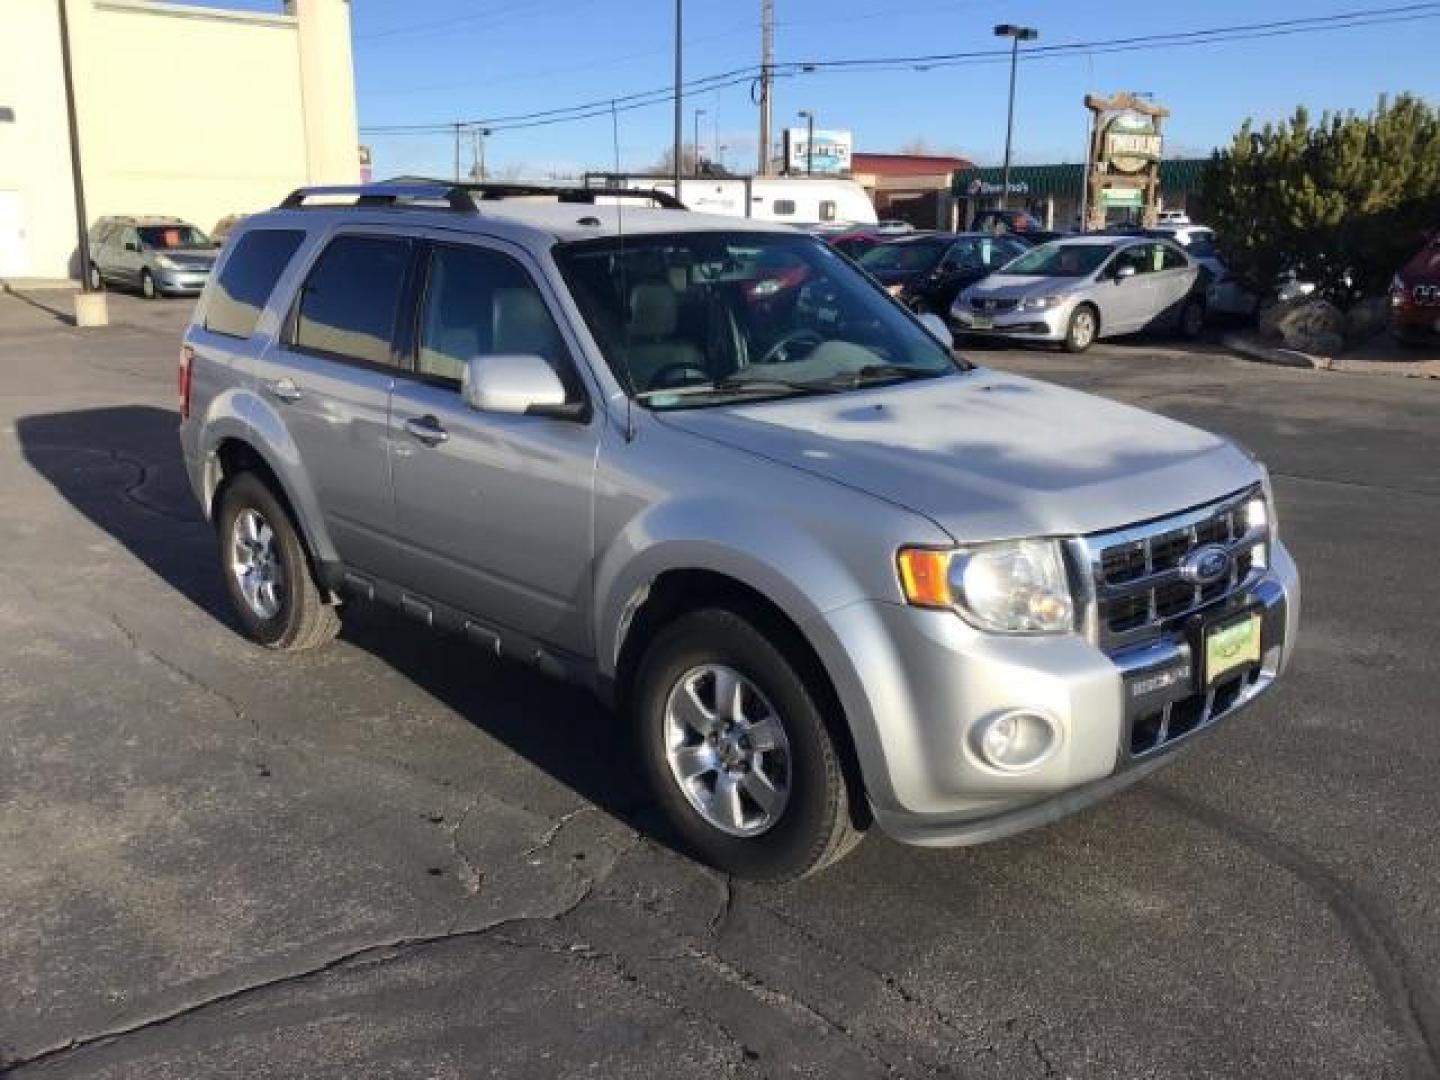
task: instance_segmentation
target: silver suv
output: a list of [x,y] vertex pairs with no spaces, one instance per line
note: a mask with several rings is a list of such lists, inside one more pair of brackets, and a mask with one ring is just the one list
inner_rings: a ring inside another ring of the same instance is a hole
[[954,356],[936,319],[918,320],[825,243],[790,228],[687,213],[667,196],[478,186],[382,185],[302,191],[236,227],[183,341],[180,436],[194,492],[218,531],[221,569],[244,631],[271,649],[304,650],[332,637],[342,602],[383,601],[419,622],[595,689],[631,724],[653,794],[684,843],[710,864],[753,878],[796,878],[842,857],[871,822],[905,843],[949,846],[995,839],[1050,821],[1134,782],[1269,689],[1293,651],[1300,605],[1297,571],[1280,540],[1266,470],[1226,440],[1120,404],[970,365]]

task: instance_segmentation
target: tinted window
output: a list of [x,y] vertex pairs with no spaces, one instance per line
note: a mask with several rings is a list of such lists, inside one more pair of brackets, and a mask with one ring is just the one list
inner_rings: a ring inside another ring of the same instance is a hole
[[303,289],[293,343],[302,348],[378,364],[391,364],[391,342],[398,303],[410,251],[408,242],[376,237],[343,236],[332,241],[318,259]]
[[245,234],[239,239],[219,275],[212,285],[206,309],[206,330],[240,338],[249,337],[278,280],[303,238],[303,232],[296,230],[255,230]]
[[873,273],[897,272],[902,273],[915,273],[927,270],[936,264],[947,249],[949,242],[942,238],[894,242],[880,245],[865,253],[860,264]]
[[796,208],[794,200],[775,200],[773,204],[773,212],[778,216],[790,216],[794,215]]
[[1158,268],[1156,264],[1158,253],[1156,245],[1136,244],[1123,249],[1116,257],[1112,266],[1112,270],[1117,270],[1121,267],[1127,265],[1132,266],[1137,274],[1149,273]]
[[531,354],[545,357],[568,384],[571,380],[568,359],[557,327],[529,274],[515,260],[494,251],[467,247],[437,247],[431,257],[421,321],[418,366],[420,374],[452,381],[458,386],[467,361],[480,354]]
[[1176,269],[1185,269],[1188,265],[1188,261],[1180,251],[1167,245],[1158,245],[1161,251],[1161,262],[1162,268],[1167,270]]

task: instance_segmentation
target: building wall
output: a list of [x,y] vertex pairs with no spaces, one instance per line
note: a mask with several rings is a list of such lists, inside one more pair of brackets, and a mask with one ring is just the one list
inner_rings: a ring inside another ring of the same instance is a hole
[[[167,4],[148,0],[67,0],[89,220],[114,213],[179,215],[207,231],[225,214],[251,212],[274,205],[288,191],[309,182],[357,183],[359,174],[348,0],[301,0],[295,14],[268,14]],[[78,274],[58,46],[42,49],[23,77],[29,94],[59,103],[59,113],[37,111],[34,121],[14,124],[25,161],[0,165],[0,190],[8,168],[19,173],[28,193],[25,213],[36,238],[30,249],[30,277]],[[0,36],[24,50],[57,40],[54,0],[5,0],[0,6]]]
[[[5,0],[0,6],[0,104],[14,110],[14,122],[0,122],[0,198],[18,203],[21,220],[19,254],[12,266],[0,266],[0,276],[63,275],[70,253],[75,249],[76,229],[70,172],[65,104],[60,74],[61,56],[54,0]],[[7,235],[0,238],[0,246],[13,242]]]

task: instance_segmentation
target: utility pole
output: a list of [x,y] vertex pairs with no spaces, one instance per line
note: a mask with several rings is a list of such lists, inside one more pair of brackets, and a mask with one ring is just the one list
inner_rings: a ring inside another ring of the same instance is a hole
[[698,107],[694,112],[693,167],[694,174],[697,178],[701,175],[700,166],[700,121],[702,116],[706,115],[706,110]]
[[682,93],[683,71],[683,0],[675,0],[674,85],[673,177],[675,198],[682,201],[681,194],[683,140],[682,130],[683,122],[683,100]]
[[461,151],[461,135],[463,125],[459,122],[455,122],[453,126],[454,136],[453,167],[453,176],[454,182],[458,184],[461,180],[461,171],[460,167]]
[[88,221],[84,193],[84,182],[74,90],[68,23],[67,0],[57,0],[63,78],[67,113],[77,238],[81,294],[76,299],[75,322],[77,326],[104,325],[108,320],[104,293],[91,289],[91,256],[88,238]]
[[1002,184],[1001,209],[1007,209],[1009,204],[1016,74],[1018,62],[1018,50],[1021,41],[1032,41],[1038,38],[1038,29],[1008,24],[1001,24],[994,27],[995,36],[1012,38],[1012,55],[1010,69],[1007,127]]
[[774,22],[774,0],[762,0],[761,69],[759,81],[759,139],[757,175],[768,175],[770,171],[771,112],[771,98],[773,74]]

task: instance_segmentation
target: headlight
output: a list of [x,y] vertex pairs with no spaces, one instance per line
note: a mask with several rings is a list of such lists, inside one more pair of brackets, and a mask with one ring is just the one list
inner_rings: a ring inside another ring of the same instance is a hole
[[155,256],[156,265],[162,269],[171,270],[177,269],[178,265],[168,256],[161,254]]
[[1074,609],[1059,543],[1053,540],[1023,540],[989,544],[957,550],[902,548],[898,557],[901,582],[907,600],[915,606],[955,610],[979,629],[1004,633],[1063,633],[1074,628]]
[[1030,310],[1043,311],[1060,305],[1063,301],[1064,297],[1052,295],[1048,296],[1026,298],[1022,299],[1019,306],[1023,310]]

